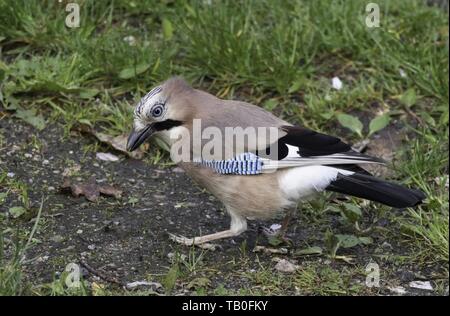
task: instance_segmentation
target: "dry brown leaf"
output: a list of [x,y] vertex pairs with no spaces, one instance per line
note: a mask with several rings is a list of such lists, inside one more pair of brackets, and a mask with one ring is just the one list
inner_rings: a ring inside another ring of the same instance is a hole
[[101,142],[105,143],[109,145],[115,149],[135,159],[142,159],[144,155],[144,151],[149,147],[148,143],[143,144],[140,148],[138,148],[132,152],[128,152],[126,149],[127,140],[128,138],[128,134],[124,134],[116,136],[107,135],[107,134],[95,131],[95,130],[87,125],[80,125],[77,129],[78,131],[91,134],[97,138]]
[[119,189],[113,186],[109,185],[102,185],[98,187],[100,192],[101,193],[108,196],[112,196],[116,198],[120,198],[122,194],[122,191]]
[[106,195],[108,196],[112,196],[116,198],[120,198],[122,194],[121,190],[113,186],[105,184],[97,184],[93,178],[86,183],[73,183],[69,178],[65,178],[63,183],[61,186],[61,190],[68,192],[71,192],[73,196],[78,197],[82,195],[89,201],[94,202],[99,198],[100,194]]
[[[127,134],[123,134],[115,137],[99,132],[97,132],[93,131],[94,136],[95,136],[102,142],[107,143],[113,147],[115,149],[124,153],[125,153],[131,157],[137,159],[142,159],[144,155],[144,152],[139,148],[132,152],[127,152],[126,147],[128,136]],[[147,144],[144,145],[148,146]]]

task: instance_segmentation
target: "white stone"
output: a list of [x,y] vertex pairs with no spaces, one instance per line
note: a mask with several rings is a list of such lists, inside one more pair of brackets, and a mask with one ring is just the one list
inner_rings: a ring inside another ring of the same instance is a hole
[[332,80],[332,87],[337,90],[341,90],[343,86],[343,84],[339,77],[333,77]]

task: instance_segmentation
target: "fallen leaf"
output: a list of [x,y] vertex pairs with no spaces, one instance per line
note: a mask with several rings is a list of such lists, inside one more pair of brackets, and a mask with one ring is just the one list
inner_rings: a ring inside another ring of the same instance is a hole
[[105,184],[98,184],[92,179],[86,183],[73,183],[69,178],[65,178],[63,183],[61,186],[61,190],[66,191],[70,191],[74,197],[78,197],[82,195],[89,201],[94,202],[99,198],[100,194],[106,195],[108,196],[112,196],[116,198],[120,198],[122,193],[121,190],[113,186]]
[[128,136],[127,134],[123,134],[118,136],[113,136],[98,132],[93,131],[93,135],[102,142],[106,143],[110,145],[115,149],[124,153],[133,158],[138,159],[142,159],[144,155],[144,152],[139,148],[132,152],[127,152],[126,147]]
[[116,198],[120,198],[122,194],[122,191],[119,189],[113,186],[109,185],[100,185],[102,186],[98,186],[100,193],[108,196],[112,196]]
[[112,162],[120,160],[119,159],[119,157],[110,153],[97,152],[96,154],[96,158],[103,161],[108,161]]
[[104,133],[98,132],[91,128],[90,124],[81,124],[77,129],[79,132],[88,133],[92,135],[97,138],[100,142],[105,143],[109,145],[113,148],[135,159],[143,159],[145,149],[147,149],[149,145],[147,143],[142,145],[138,148],[132,152],[126,151],[126,147],[128,136],[128,134],[124,134],[116,136],[108,135]]

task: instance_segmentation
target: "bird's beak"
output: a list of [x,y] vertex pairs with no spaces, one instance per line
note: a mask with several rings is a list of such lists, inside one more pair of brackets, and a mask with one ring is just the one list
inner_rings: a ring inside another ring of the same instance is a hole
[[156,131],[154,128],[153,123],[148,125],[143,129],[139,131],[135,131],[134,127],[130,134],[127,141],[127,150],[131,152],[138,148],[144,141],[148,138]]

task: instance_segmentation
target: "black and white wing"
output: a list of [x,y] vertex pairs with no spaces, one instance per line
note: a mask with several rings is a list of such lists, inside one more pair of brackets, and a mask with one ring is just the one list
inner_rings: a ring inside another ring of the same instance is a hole
[[213,169],[221,174],[254,175],[273,171],[278,169],[311,166],[331,166],[362,173],[368,174],[365,170],[358,166],[358,164],[374,163],[381,164],[385,161],[356,152],[349,145],[344,143],[340,139],[303,128],[290,126],[283,126],[282,129],[286,134],[273,143],[266,149],[261,151],[241,153],[230,159],[224,160],[201,160],[196,162]]
[[[352,165],[373,163],[380,164],[386,163],[381,159],[362,154],[353,150],[351,146],[341,141],[339,138],[320,133],[304,128],[292,126],[284,126],[280,128],[287,133],[265,150],[257,152],[256,155],[264,160],[263,170],[271,170],[275,169],[315,165]],[[360,172],[364,169],[358,168]]]

